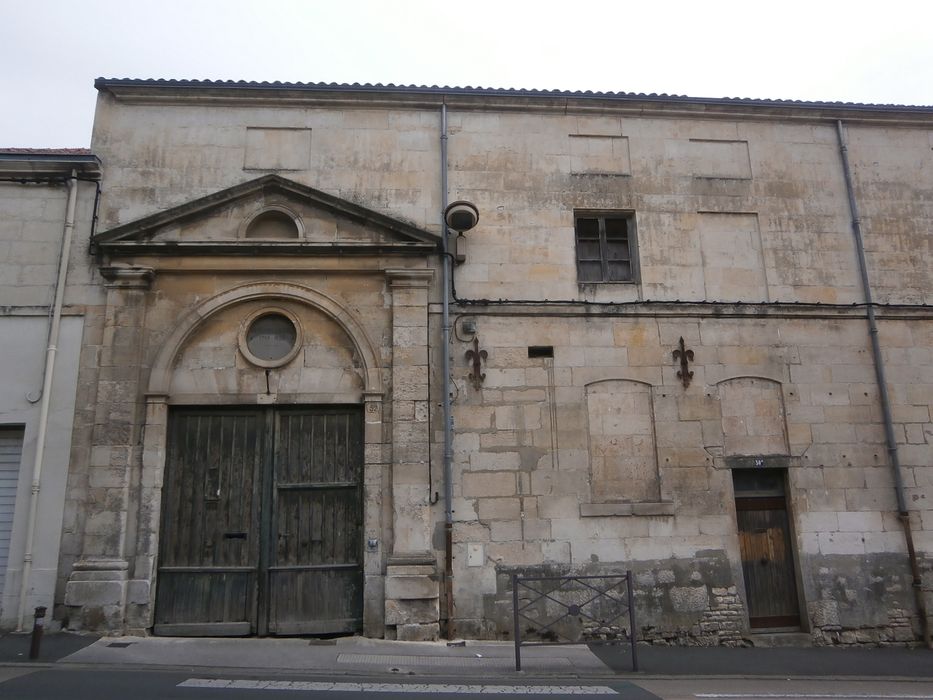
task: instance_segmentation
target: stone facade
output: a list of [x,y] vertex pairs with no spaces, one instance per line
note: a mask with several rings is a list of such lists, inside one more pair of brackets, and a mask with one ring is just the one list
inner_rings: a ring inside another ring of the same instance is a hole
[[[933,573],[933,274],[930,251],[933,110],[492,91],[275,86],[101,80],[93,148],[107,166],[94,257],[80,261],[98,286],[86,310],[77,422],[64,522],[57,616],[73,628],[118,631],[152,629],[158,593],[162,496],[172,413],[180,406],[355,405],[363,409],[362,626],[366,635],[428,640],[442,634],[507,639],[512,633],[512,575],[614,575],[631,570],[639,638],[658,643],[741,644],[758,628],[800,629],[825,644],[913,643],[922,630],[888,453],[837,130],[840,119],[853,175],[906,504],[928,610]],[[454,241],[465,262],[455,267],[451,306],[452,568],[446,572],[440,215],[446,200],[471,200],[480,210],[479,225]],[[293,360],[269,370],[250,361],[239,339],[251,315],[273,307],[298,320],[302,345]],[[794,609],[769,611],[758,583],[760,566],[784,566],[778,586]],[[441,107],[446,108],[448,192],[441,194]],[[615,278],[582,277],[593,260],[605,270],[627,265]],[[626,633],[619,624],[590,626],[596,635]],[[601,232],[586,240],[581,219],[599,223]],[[625,248],[610,236],[610,224],[624,227]],[[785,524],[749,525],[778,512]],[[256,230],[264,216],[276,227]]]

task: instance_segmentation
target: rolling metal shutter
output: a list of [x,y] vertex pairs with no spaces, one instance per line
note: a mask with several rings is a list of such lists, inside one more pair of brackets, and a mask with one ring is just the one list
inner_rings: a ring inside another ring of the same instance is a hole
[[24,429],[20,427],[0,427],[0,595],[3,592],[10,548],[11,537],[24,433]]

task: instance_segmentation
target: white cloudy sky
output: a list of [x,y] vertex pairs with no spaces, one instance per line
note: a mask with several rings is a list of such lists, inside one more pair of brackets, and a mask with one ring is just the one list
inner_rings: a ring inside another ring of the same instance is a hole
[[93,116],[96,77],[181,78],[384,83],[670,93],[718,97],[755,97],[933,105],[933,0],[779,0],[695,0],[691,2],[656,0],[477,0],[442,2],[435,0],[185,0],[0,0],[0,147],[88,146]]

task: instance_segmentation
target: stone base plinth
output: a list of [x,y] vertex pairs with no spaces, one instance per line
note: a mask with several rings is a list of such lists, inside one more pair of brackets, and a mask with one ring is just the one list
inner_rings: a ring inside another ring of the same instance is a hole
[[[431,554],[407,554],[390,557],[387,565],[385,583],[385,622],[388,627],[395,627],[395,638],[404,641],[431,641],[439,638],[439,587],[435,559]],[[387,632],[391,637],[391,629]]]
[[396,639],[399,641],[436,641],[439,637],[439,622],[427,624],[402,624],[397,626],[396,631]]
[[76,563],[66,586],[64,603],[67,616],[64,627],[71,630],[118,633],[123,632],[128,584],[126,560],[82,560]]

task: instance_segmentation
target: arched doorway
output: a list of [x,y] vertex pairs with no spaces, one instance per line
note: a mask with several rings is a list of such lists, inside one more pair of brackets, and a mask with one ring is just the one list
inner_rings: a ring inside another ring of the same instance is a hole
[[175,408],[171,409],[163,504],[154,633],[173,635],[235,635],[355,633],[362,628],[363,579],[362,486],[362,426],[360,406],[271,406],[246,408]]
[[158,448],[160,424],[164,443],[153,625],[155,634],[224,636],[353,633],[362,629],[364,598],[364,526],[372,516],[365,507],[364,399],[367,407],[367,425],[381,413],[381,403],[370,385],[374,355],[359,325],[336,303],[305,287],[269,284],[244,286],[206,302],[171,335],[153,369],[150,398],[147,443]]

